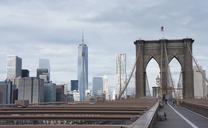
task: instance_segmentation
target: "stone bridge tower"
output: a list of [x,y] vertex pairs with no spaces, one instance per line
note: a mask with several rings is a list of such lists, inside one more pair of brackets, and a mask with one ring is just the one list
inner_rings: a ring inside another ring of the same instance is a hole
[[192,55],[191,56],[192,50],[192,45],[194,41],[193,39],[189,38],[184,38],[186,39],[166,40],[168,39],[152,40],[136,40],[134,43],[136,47],[136,58],[138,58],[136,68],[136,98],[146,96],[145,92],[146,68],[147,65],[152,58],[154,58],[159,65],[160,69],[161,80],[162,90],[162,94],[166,96],[168,89],[167,80],[168,82],[167,73],[168,68],[167,67],[170,61],[174,58],[176,58],[179,62],[181,66],[182,73],[183,97],[186,98],[193,98],[194,96],[193,76],[193,72]]

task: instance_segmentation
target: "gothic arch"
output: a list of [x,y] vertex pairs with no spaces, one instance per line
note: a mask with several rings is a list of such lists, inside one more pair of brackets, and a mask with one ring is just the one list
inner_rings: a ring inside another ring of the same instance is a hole
[[167,63],[169,63],[175,58],[179,63],[181,67],[181,69],[183,69],[183,65],[184,61],[183,63],[183,57],[180,55],[173,55],[169,57],[169,62]]
[[[145,73],[146,67],[149,61],[153,58],[154,58],[159,65],[162,77],[161,83],[162,85],[162,91],[163,95],[167,95],[167,63],[170,64],[169,63],[174,57],[178,60],[181,65],[182,70],[183,86],[183,97],[186,98],[193,98],[194,94],[193,81],[193,72],[192,57],[190,53],[191,51],[192,53],[192,45],[194,41],[193,39],[189,38],[184,38],[186,39],[169,40],[165,39],[157,40],[138,40],[133,43],[136,45],[136,55],[139,60],[137,61],[136,70],[136,97],[142,97],[146,95],[145,92]],[[167,61],[167,57],[168,59],[168,63]]]
[[150,61],[153,59],[157,62],[158,66],[159,65],[161,64],[159,63],[157,57],[153,56],[149,56],[145,59],[144,66],[145,71]]

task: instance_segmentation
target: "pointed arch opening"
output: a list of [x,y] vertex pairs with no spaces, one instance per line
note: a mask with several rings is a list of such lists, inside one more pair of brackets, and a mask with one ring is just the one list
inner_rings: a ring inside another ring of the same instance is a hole
[[[158,97],[159,95],[159,90],[157,90],[153,91],[153,87],[154,89],[156,86],[156,88],[160,86],[160,83],[159,84],[158,81],[158,77],[160,80],[160,68],[159,65],[155,59],[155,58],[152,57],[147,64],[146,69],[146,88],[145,86],[146,90],[146,96],[153,96]],[[160,81],[159,79],[159,83]]]
[[174,98],[181,99],[183,98],[183,93],[182,89],[183,91],[182,71],[182,67],[178,59],[176,58],[178,57],[173,57],[169,63],[170,72],[172,79],[171,77],[171,81],[169,81],[169,85],[173,86],[174,88],[173,92],[172,93]]

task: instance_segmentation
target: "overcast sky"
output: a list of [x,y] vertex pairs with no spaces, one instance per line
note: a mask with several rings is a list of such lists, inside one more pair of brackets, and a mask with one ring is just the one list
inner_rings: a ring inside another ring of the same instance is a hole
[[[113,80],[115,73],[115,55],[118,53],[127,53],[127,64],[128,72],[130,71],[135,60],[135,47],[133,42],[138,39],[142,39],[146,40],[153,39],[161,39],[160,27],[165,26],[165,37],[170,39],[190,37],[194,39],[194,55],[202,66],[207,70],[208,62],[207,54],[208,22],[208,2],[204,0],[200,1],[192,0],[0,0],[0,61],[0,78],[3,80],[6,76],[6,65],[7,55],[15,55],[20,56],[23,60],[23,68],[29,69],[32,76],[35,76],[39,58],[46,58],[50,59],[51,67],[51,77],[54,82],[67,83],[72,79],[77,79],[77,49],[78,45],[81,41],[81,32],[84,31],[85,35],[85,41],[88,46],[89,52],[89,81],[92,81],[92,76],[109,75],[112,87],[114,84]],[[151,71],[157,71],[153,63],[151,67]],[[151,82],[156,78],[149,78]]]

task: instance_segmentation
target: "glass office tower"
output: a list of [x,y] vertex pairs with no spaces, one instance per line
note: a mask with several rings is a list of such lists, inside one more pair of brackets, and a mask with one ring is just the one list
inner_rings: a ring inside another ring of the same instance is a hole
[[[38,67],[39,70],[44,69],[42,70],[48,69],[47,78],[48,76],[48,81],[50,81],[50,63],[49,59],[45,59],[41,58],[39,60],[39,69]],[[39,76],[38,75],[38,77],[39,77]]]
[[16,56],[8,56],[7,61],[7,79],[10,79],[12,82],[15,78],[20,77],[21,77],[22,65],[22,59],[20,57]]
[[82,44],[79,44],[78,49],[78,85],[80,96],[80,100],[81,102],[85,100],[85,92],[88,88],[88,48],[86,44],[85,45],[83,41]]

